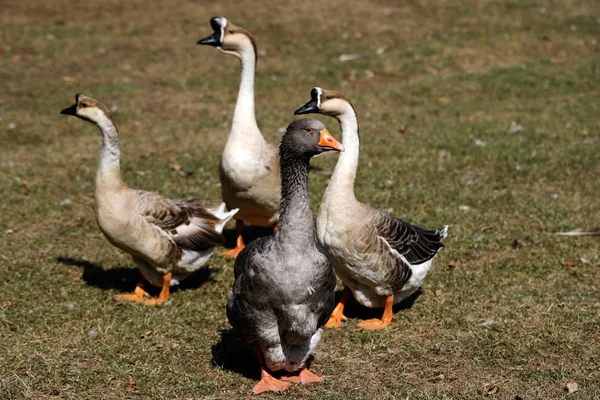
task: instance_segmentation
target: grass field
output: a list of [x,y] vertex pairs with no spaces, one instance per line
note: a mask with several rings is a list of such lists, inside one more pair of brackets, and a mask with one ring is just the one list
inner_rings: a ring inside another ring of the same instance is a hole
[[[555,232],[600,225],[599,179],[600,175],[600,8],[595,1],[353,1],[251,2],[127,1],[37,1],[3,2],[0,17],[0,399],[184,399],[249,397],[258,374],[255,358],[230,329],[223,309],[233,280],[233,263],[214,256],[209,269],[194,276],[173,294],[171,304],[158,308],[115,304],[111,295],[134,288],[137,275],[131,259],[109,245],[96,226],[93,210],[93,183],[101,142],[99,131],[82,121],[58,115],[79,92],[96,97],[111,109],[121,133],[123,178],[129,185],[177,198],[197,197],[208,203],[220,203],[218,159],[228,133],[239,80],[238,61],[194,42],[211,33],[209,17],[220,14],[255,34],[260,52],[256,86],[257,119],[266,139],[276,144],[296,108],[307,102],[313,85],[340,91],[352,100],[360,118],[362,149],[355,193],[360,200],[427,228],[450,224],[450,234],[418,297],[398,309],[392,328],[373,333],[357,329],[357,321],[380,314],[352,305],[348,314],[353,317],[339,330],[326,331],[311,368],[326,378],[325,384],[290,388],[286,397],[313,399],[476,399],[587,399],[600,398],[600,266],[598,237],[556,237]],[[336,161],[336,156],[315,158],[311,182],[311,202],[316,209]],[[341,139],[336,121],[322,117],[332,134]],[[193,173],[187,177],[169,168],[174,163]],[[358,60],[341,62],[342,54],[361,54]]]

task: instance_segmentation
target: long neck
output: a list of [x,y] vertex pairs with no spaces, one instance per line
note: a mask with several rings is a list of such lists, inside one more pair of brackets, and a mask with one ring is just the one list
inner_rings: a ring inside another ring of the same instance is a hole
[[313,215],[310,207],[308,187],[309,159],[295,157],[282,149],[282,153],[280,159],[282,182],[281,192],[280,219],[277,234],[278,236],[287,240],[293,240],[298,246],[302,244],[314,244],[314,226]]
[[241,78],[237,101],[235,106],[231,132],[232,134],[239,133],[246,135],[255,131],[260,135],[255,116],[254,95],[254,87],[256,63],[256,55],[252,45],[249,43],[240,50],[239,56],[241,64]]
[[342,134],[342,143],[344,146],[344,151],[340,155],[328,187],[326,193],[333,196],[345,196],[345,198],[355,199],[354,190],[354,185],[358,163],[360,142],[359,137],[359,131],[356,113],[351,105],[347,104],[345,111],[336,117],[340,125]]
[[104,116],[97,124],[101,131],[103,144],[98,168],[96,176],[96,188],[111,187],[118,187],[123,185],[120,170],[120,152],[118,132],[114,122],[108,117]]

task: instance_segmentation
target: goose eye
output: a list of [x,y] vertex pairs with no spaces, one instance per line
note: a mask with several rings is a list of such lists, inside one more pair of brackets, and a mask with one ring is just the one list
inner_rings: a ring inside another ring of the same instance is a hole
[[234,32],[234,31],[230,29],[229,31],[228,29],[228,33],[230,34],[233,34]]
[[328,95],[325,97],[327,100],[332,99],[332,96]]
[[308,127],[304,129],[306,130],[305,131],[308,133],[312,133],[313,129],[312,131],[312,128]]
[[82,103],[82,107],[85,108],[87,107],[87,104],[86,103]]

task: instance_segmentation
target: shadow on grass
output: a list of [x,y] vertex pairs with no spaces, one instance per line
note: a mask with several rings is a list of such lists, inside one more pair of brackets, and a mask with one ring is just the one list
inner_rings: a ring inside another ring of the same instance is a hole
[[[344,315],[349,318],[354,318],[363,320],[375,318],[381,318],[383,313],[383,308],[369,308],[361,305],[352,297],[346,304],[344,311]],[[420,287],[417,291],[410,296],[399,303],[394,305],[393,310],[394,314],[402,310],[410,309],[418,297],[424,293]],[[336,304],[338,303],[341,296],[341,291],[336,291]]]
[[[256,239],[265,236],[267,236],[273,233],[273,227],[264,227],[248,225],[245,225],[243,232],[243,238],[245,245]],[[229,248],[234,248],[236,244],[236,229],[223,229],[223,235],[225,239],[224,247]]]
[[[58,257],[56,261],[65,265],[78,267],[83,269],[82,279],[89,285],[95,287],[106,290],[110,290],[114,289],[124,292],[131,292],[135,289],[140,277],[140,271],[136,268],[132,268],[118,267],[105,270],[102,266],[85,260],[75,259],[67,257]],[[211,279],[211,271],[207,266],[191,274],[176,287],[171,288],[171,293],[181,290],[197,289]],[[152,295],[158,295],[161,289],[147,284],[144,288]]]
[[239,335],[234,329],[225,329],[221,331],[221,336],[219,342],[212,346],[212,364],[221,369],[238,373],[249,379],[260,380],[260,369],[259,362],[253,350]]

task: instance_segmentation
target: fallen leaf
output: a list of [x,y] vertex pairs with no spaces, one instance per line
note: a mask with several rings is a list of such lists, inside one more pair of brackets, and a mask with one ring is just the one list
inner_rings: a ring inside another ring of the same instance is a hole
[[443,293],[441,289],[437,289],[436,291],[435,289],[435,296],[438,297],[442,295]]
[[446,104],[450,102],[450,98],[446,96],[442,96],[437,99],[437,100],[439,103]]
[[19,54],[12,54],[11,56],[11,60],[14,62],[16,62],[20,61],[21,57]]
[[153,334],[154,332],[154,330],[151,330],[147,332],[143,334],[142,334],[140,338],[143,339]]
[[182,166],[178,164],[171,164],[170,163],[169,168],[175,171],[180,171],[182,168]]
[[133,390],[134,382],[131,376],[129,376],[128,379],[126,390],[126,392],[131,392]]
[[355,60],[362,58],[363,58],[363,55],[361,54],[343,54],[339,56],[339,61],[343,62]]
[[564,260],[562,264],[566,267],[576,267],[577,265],[578,264],[574,261],[567,259],[565,260]]
[[399,133],[403,134],[405,133],[407,128],[406,126],[403,126],[399,128],[398,131]]
[[479,230],[483,233],[490,230],[494,229],[494,226],[486,226],[480,229],[482,230]]
[[457,265],[458,267],[458,262],[455,260],[451,260],[447,265],[449,269],[452,269],[456,267]]
[[72,76],[63,76],[62,79],[64,82],[69,82],[67,83],[74,82],[75,78]]
[[578,391],[579,389],[579,387],[577,383],[575,382],[571,382],[567,383],[564,389],[567,393],[574,393]]

